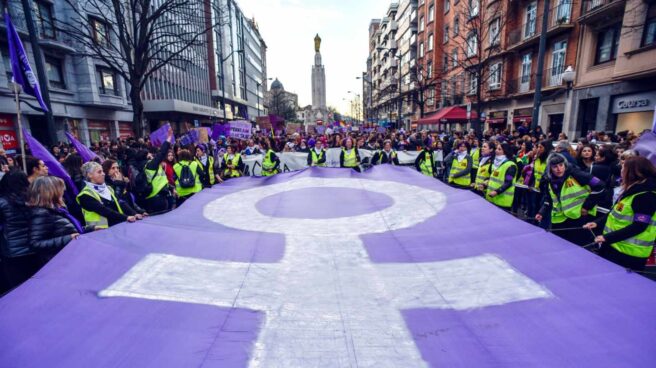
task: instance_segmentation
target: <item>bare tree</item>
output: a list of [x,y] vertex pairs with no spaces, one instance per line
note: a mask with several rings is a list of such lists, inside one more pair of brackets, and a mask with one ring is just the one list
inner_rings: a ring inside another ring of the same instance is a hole
[[143,123],[143,91],[147,81],[168,65],[173,65],[183,70],[200,61],[207,62],[207,35],[212,29],[225,23],[225,12],[209,0],[63,0],[68,6],[72,14],[66,23],[56,21],[56,28],[76,43],[78,56],[89,57],[98,60],[124,80],[128,86],[133,112],[133,126],[138,136],[145,134],[145,127]]
[[[470,95],[469,99],[476,114],[472,124],[475,131],[481,133],[481,123],[480,118],[484,105],[483,86],[491,81],[493,86],[501,86],[505,84],[502,80],[504,76],[503,70],[496,70],[504,65],[496,63],[501,53],[503,41],[502,36],[507,25],[513,18],[506,7],[506,3],[500,1],[489,4],[483,4],[481,0],[462,0],[452,6],[456,13],[452,24],[445,24],[444,39],[435,41],[443,55],[441,75],[441,92],[447,96],[441,96],[443,102],[447,104],[464,103],[464,95]],[[451,92],[449,97],[449,87]]]
[[425,115],[425,107],[427,102],[427,98],[434,98],[434,94],[432,97],[426,96],[427,92],[434,91],[434,88],[439,84],[434,77],[434,71],[426,65],[419,61],[410,69],[410,82],[415,86],[409,91],[411,100],[419,109],[420,114],[419,119],[423,118]]

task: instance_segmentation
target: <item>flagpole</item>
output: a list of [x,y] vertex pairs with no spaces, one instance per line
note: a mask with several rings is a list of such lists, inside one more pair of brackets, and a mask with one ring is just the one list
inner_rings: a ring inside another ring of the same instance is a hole
[[21,113],[19,95],[19,85],[13,82],[13,86],[16,104],[17,112],[17,119],[19,134],[20,147],[21,151],[22,164],[24,172],[29,175],[27,172],[26,163],[25,146],[22,125]]

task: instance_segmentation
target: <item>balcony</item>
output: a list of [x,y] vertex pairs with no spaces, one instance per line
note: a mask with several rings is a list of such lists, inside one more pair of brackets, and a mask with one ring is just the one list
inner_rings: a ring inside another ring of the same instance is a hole
[[[508,44],[508,51],[515,51],[538,43],[541,30],[542,30],[542,13],[537,13],[535,17],[521,24],[521,27],[509,31]],[[573,3],[571,2],[565,2],[553,7],[549,11],[549,21],[547,29],[547,37],[552,37],[568,30],[574,27],[572,19],[572,9]]]
[[[536,86],[536,75],[533,74],[529,75],[525,75],[515,79],[509,80],[507,84],[507,94],[517,96],[528,94],[532,94],[535,90]],[[553,68],[544,70],[542,77],[542,89],[545,90],[563,88],[562,77],[566,67],[562,66],[561,67]]]
[[610,14],[622,15],[625,5],[625,0],[584,0],[582,4],[581,15],[578,19],[579,22],[584,23],[588,23],[600,20]]
[[390,31],[394,31],[398,30],[398,24],[395,20],[391,20],[389,24],[389,27]]

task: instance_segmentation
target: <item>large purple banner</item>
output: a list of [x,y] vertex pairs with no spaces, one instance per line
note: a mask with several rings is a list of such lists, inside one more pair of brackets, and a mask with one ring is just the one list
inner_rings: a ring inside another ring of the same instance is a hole
[[511,216],[472,193],[451,188],[407,168],[379,166],[363,174],[344,169],[316,168],[264,178],[235,179],[201,192],[171,213],[85,235],[74,241],[31,280],[0,300],[0,363],[17,367],[201,367],[313,367],[317,366],[464,367],[643,367],[654,365],[656,332],[650,319],[656,302],[656,284]]

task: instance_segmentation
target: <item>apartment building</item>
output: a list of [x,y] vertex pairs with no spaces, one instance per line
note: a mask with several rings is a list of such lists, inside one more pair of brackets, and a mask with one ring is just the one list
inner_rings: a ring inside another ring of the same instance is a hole
[[401,92],[401,116],[402,126],[407,129],[410,127],[412,118],[417,107],[417,101],[416,90],[418,81],[416,77],[418,19],[417,14],[418,0],[402,0],[399,5],[399,9],[396,16],[396,21],[399,26],[396,37],[400,62]]
[[444,4],[442,0],[418,0],[418,7],[417,63],[416,68],[417,80],[422,86],[418,100],[420,105],[414,115],[416,121],[425,117],[432,115],[440,109],[439,103],[440,97],[436,92],[440,90],[441,80],[442,60],[443,49],[440,47],[435,47],[437,40],[442,40],[443,36],[443,30],[442,21]]
[[374,63],[373,56],[376,51],[377,43],[377,33],[380,26],[381,19],[371,19],[369,27],[369,55],[366,64],[366,72],[364,72],[362,77],[363,87],[363,96],[364,106],[363,104],[365,118],[369,123],[373,123],[377,122],[377,116],[375,116],[373,106],[374,101],[373,97],[374,93]]
[[374,31],[373,40],[375,43],[375,50],[371,53],[372,65],[372,86],[373,90],[372,97],[372,115],[382,124],[395,123],[398,119],[398,114],[400,101],[399,86],[399,72],[398,68],[400,59],[398,44],[396,37],[398,29],[398,25],[396,18],[399,7],[399,3],[391,3],[385,17],[381,19],[379,28]]
[[636,133],[652,127],[656,102],[656,3],[642,0],[584,0],[581,4],[581,16],[577,19],[581,29],[581,41],[576,64],[576,77],[568,120],[563,128],[570,137],[583,136],[590,130],[618,132],[630,130]]

